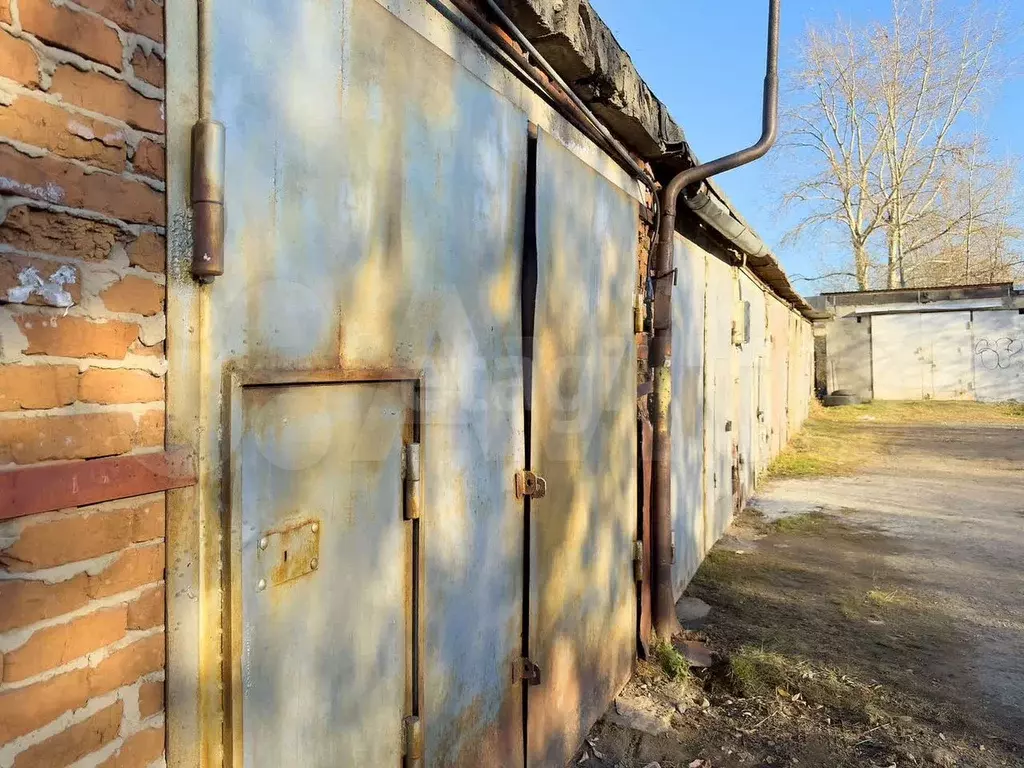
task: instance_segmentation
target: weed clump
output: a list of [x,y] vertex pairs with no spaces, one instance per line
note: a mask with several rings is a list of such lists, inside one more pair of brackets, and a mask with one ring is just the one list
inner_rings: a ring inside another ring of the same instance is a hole
[[690,677],[690,669],[686,658],[674,647],[670,641],[655,636],[652,646],[652,655],[654,660],[669,679],[675,681],[681,681]]

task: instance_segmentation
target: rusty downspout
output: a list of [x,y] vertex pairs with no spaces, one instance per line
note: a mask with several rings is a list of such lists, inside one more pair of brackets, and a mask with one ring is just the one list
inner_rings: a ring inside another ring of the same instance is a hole
[[673,261],[673,244],[678,197],[688,188],[713,176],[749,163],[765,155],[775,142],[777,130],[778,92],[778,47],[781,0],[769,0],[767,63],[764,83],[762,133],[760,139],[750,147],[681,172],[675,176],[663,191],[658,244],[655,265],[654,341],[651,352],[654,371],[654,428],[653,457],[654,504],[652,529],[654,541],[654,584],[653,607],[655,631],[662,637],[671,637],[679,628],[675,612],[672,578],[671,459],[670,411],[671,407],[671,365]]

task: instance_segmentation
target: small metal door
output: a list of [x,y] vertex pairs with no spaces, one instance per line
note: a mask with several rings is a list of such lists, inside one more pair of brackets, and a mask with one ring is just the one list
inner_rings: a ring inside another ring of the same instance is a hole
[[412,438],[412,383],[345,383],[240,387],[234,529],[241,545],[234,594],[240,595],[239,638],[234,697],[236,731],[241,720],[241,764],[249,768],[336,768],[340,766],[399,766],[402,754],[402,724],[412,705],[412,648],[413,542],[411,525],[403,520],[403,444]]

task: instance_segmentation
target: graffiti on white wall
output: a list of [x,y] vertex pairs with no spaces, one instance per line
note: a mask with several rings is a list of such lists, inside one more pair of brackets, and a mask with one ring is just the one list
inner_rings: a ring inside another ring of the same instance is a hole
[[988,370],[1006,370],[1017,364],[1024,365],[1024,340],[1007,337],[1003,337],[992,341],[985,338],[979,339],[974,347],[978,365]]

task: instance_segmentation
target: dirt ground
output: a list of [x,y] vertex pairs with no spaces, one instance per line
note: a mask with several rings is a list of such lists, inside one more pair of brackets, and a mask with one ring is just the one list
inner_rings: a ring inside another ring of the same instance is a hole
[[[713,654],[713,665],[688,671],[673,648],[663,643],[650,662],[640,662],[634,679],[592,733],[575,762],[591,768],[774,766],[1024,766],[1024,431],[1018,418],[983,418],[960,424],[942,423],[941,410],[925,418],[819,416],[810,426],[830,440],[829,418],[846,443],[870,446],[855,471],[833,476],[803,476],[790,456],[786,477],[770,480],[705,562],[686,593],[712,606],[704,625],[673,639],[678,650],[686,639],[703,641]],[[822,467],[811,460],[804,475],[820,474]],[[799,449],[813,460],[814,440]]]

